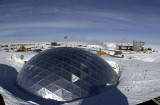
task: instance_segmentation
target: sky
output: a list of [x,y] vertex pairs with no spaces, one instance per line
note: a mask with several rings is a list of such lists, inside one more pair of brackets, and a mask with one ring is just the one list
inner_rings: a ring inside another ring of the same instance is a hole
[[45,41],[64,41],[64,36],[68,36],[68,41],[80,41],[99,40],[105,42],[116,42],[116,41],[120,42],[126,40],[129,42],[132,42],[132,40],[137,40],[144,41],[147,43],[160,44],[160,0],[0,0],[0,43],[5,42],[12,42]]

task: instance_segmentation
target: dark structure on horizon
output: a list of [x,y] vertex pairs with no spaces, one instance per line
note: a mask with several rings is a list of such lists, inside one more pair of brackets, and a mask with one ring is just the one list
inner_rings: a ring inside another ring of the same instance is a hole
[[137,41],[133,40],[133,46],[131,46],[127,43],[129,45],[124,45],[120,44],[122,45],[117,45],[117,50],[124,50],[137,51],[143,51],[145,49],[143,47],[145,43],[140,41]]

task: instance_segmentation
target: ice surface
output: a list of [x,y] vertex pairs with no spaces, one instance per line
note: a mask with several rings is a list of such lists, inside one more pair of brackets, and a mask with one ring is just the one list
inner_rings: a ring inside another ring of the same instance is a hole
[[[103,91],[98,95],[91,97],[86,98],[82,100],[72,101],[74,102],[63,103],[66,105],[99,105],[97,104],[103,105],[107,105],[105,104],[112,105],[133,105],[149,100],[158,96],[160,96],[160,75],[159,77],[160,72],[159,67],[160,69],[160,55],[159,53],[155,53],[153,54],[125,54],[125,58],[124,59],[107,56],[102,56],[102,58],[108,61],[116,62],[116,64],[118,64],[120,68],[121,76],[119,82],[119,83],[116,88],[111,88],[110,91],[105,91],[109,89],[107,89]],[[10,52],[7,53],[0,51],[0,94],[2,94],[4,98],[6,105],[30,105],[41,104],[41,105],[54,103],[57,104],[64,104],[62,103],[58,103],[54,101],[48,100],[39,99],[38,97],[33,97],[29,95],[27,95],[18,89],[17,88],[14,83],[15,78],[17,74],[17,72],[21,67],[21,66],[18,62],[18,65],[13,58],[14,53],[10,53]],[[159,51],[160,48],[159,45],[154,45],[153,47]],[[30,56],[29,54],[25,53],[24,55]],[[153,46],[151,45],[147,45],[151,47]]]

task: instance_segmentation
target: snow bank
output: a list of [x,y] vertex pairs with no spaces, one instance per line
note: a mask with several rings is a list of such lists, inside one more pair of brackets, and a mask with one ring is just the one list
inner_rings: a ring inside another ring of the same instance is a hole
[[88,48],[99,48],[103,49],[104,47],[100,45],[87,45]]
[[120,69],[119,65],[115,62],[113,61],[112,61],[107,61],[115,71],[117,74],[118,76],[120,72],[119,68]]
[[[13,53],[12,58],[13,56],[13,62],[16,62],[14,63],[20,66],[23,66],[24,62],[29,60],[35,55],[37,54],[35,53],[31,52],[33,53],[29,52],[21,52],[19,53]],[[25,57],[22,59],[21,60],[21,55]]]
[[107,43],[107,46],[108,50],[116,50],[116,44],[114,43]]
[[115,62],[114,61],[110,61],[106,60],[106,62],[108,62],[113,69],[115,71],[110,74],[114,74],[113,75],[111,82],[112,85],[117,85],[118,83],[118,82],[120,75],[120,70],[118,69],[120,69],[119,65]]
[[159,54],[158,53],[155,53],[151,54],[125,54],[126,59],[127,58],[130,58],[136,60],[148,62],[155,62],[159,60],[160,58]]
[[16,95],[11,93],[16,92],[17,94],[15,83],[17,75],[17,73],[16,69],[15,69],[12,67],[7,65],[1,64],[0,65],[0,95],[1,93],[3,97],[6,105],[26,105],[28,104],[24,101],[26,100],[22,100],[18,98],[17,98],[13,95]]

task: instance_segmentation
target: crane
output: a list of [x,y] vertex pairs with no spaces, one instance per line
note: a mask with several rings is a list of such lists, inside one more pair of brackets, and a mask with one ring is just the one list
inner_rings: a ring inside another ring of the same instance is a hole
[[128,46],[129,46],[129,45],[126,39],[124,39]]

